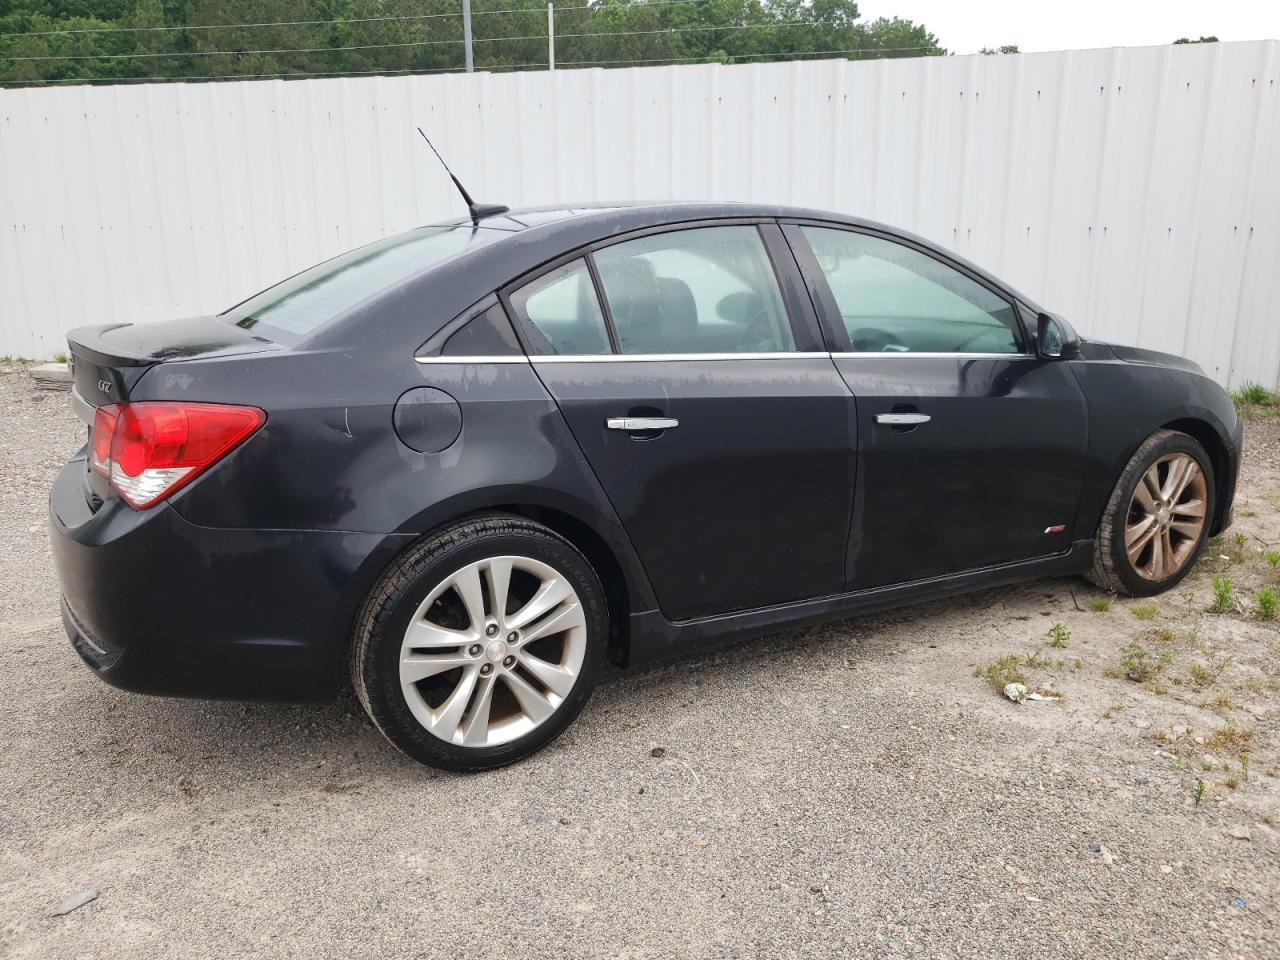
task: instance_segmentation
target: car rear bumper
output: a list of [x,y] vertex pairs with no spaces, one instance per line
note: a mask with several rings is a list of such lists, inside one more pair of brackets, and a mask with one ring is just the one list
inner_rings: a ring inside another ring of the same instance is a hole
[[332,695],[341,683],[347,638],[359,603],[379,572],[408,537],[344,532],[215,529],[191,524],[166,504],[139,513],[119,502],[107,502],[95,514],[86,503],[83,458],[69,462],[55,482],[50,501],[53,552],[63,597],[63,622],[70,640],[82,659],[106,682],[136,692],[190,696],[266,699],[308,699]]

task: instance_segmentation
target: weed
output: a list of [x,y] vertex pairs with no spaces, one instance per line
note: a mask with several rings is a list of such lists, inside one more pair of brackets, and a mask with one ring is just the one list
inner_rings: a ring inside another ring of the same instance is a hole
[[1027,679],[1021,668],[1021,658],[1015,654],[1010,654],[989,663],[984,667],[975,668],[974,676],[985,680],[991,688],[998,693],[1002,693],[1005,686],[1010,683],[1026,683]]
[[1233,594],[1233,585],[1231,579],[1226,577],[1216,577],[1211,580],[1214,593],[1214,600],[1210,608],[1212,613],[1228,613],[1233,611],[1235,607],[1235,602]]
[[1104,719],[1110,719],[1116,714],[1123,711],[1126,708],[1124,704],[1117,702],[1109,705],[1104,711],[1102,715]]
[[1231,723],[1215,730],[1205,738],[1205,746],[1210,749],[1214,749],[1239,755],[1244,754],[1254,738],[1254,732],[1251,728],[1238,727]]
[[1277,620],[1277,598],[1276,589],[1271,586],[1265,586],[1258,590],[1256,597],[1259,619],[1270,621]]
[[1226,711],[1232,708],[1234,704],[1231,692],[1223,690],[1218,692],[1207,704],[1214,709],[1221,711]]
[[1150,635],[1154,640],[1164,644],[1172,644],[1176,638],[1175,632],[1171,627],[1165,626],[1151,631]]
[[1196,786],[1194,794],[1194,803],[1195,807],[1199,807],[1204,797],[1206,786],[1205,781],[1201,778],[1197,778]]
[[1237,406],[1259,405],[1263,406],[1270,405],[1276,401],[1276,395],[1270,390],[1261,384],[1251,381],[1244,384],[1230,395]]
[[1090,597],[1087,603],[1090,610],[1096,613],[1106,612],[1111,608],[1113,601],[1113,595],[1101,595]]
[[1264,555],[1267,562],[1272,569],[1280,569],[1280,551],[1267,551]]
[[1217,651],[1207,651],[1208,663],[1194,662],[1189,669],[1189,676],[1192,683],[1197,689],[1204,689],[1213,685],[1220,677],[1232,660],[1230,656],[1221,656]]
[[67,354],[64,352],[56,352],[53,357],[54,363],[67,363]]
[[1024,658],[1024,662],[1027,667],[1034,669],[1045,669],[1052,666],[1052,661],[1042,653],[1041,648],[1037,647],[1031,654]]
[[1123,648],[1121,652],[1120,672],[1125,679],[1139,683],[1151,681],[1160,673],[1171,664],[1173,658],[1171,651],[1164,651],[1155,657],[1147,648],[1135,641]]
[[1158,612],[1158,605],[1153,602],[1147,602],[1134,605],[1130,609],[1133,616],[1141,620],[1148,621],[1154,619]]
[[1053,648],[1065,648],[1070,637],[1070,630],[1060,623],[1054,622],[1050,628],[1047,634],[1050,639],[1048,645]]

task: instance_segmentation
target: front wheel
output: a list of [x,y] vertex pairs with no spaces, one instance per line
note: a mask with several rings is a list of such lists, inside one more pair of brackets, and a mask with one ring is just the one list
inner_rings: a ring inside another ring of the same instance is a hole
[[517,761],[542,748],[569,725],[587,702],[604,658],[608,617],[603,590],[590,564],[572,545],[545,527],[520,518],[502,516],[467,521],[430,537],[393,566],[369,595],[357,626],[351,660],[353,687],[373,722],[393,744],[418,761],[451,770],[481,770]]
[[1089,578],[1103,588],[1128,595],[1150,596],[1167,590],[1183,579],[1192,567],[1206,541],[1215,506],[1213,466],[1202,445],[1190,435],[1162,429],[1143,442],[1122,472],[1102,517],[1094,547],[1094,564]]

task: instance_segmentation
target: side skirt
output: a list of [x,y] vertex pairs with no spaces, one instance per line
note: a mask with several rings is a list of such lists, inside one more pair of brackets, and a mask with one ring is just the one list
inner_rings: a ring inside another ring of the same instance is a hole
[[1068,551],[1048,557],[991,566],[940,577],[688,621],[671,622],[655,609],[630,615],[630,644],[624,666],[634,667],[692,653],[726,643],[846,617],[854,613],[879,610],[1037,578],[1084,573],[1092,563],[1093,539],[1074,541]]

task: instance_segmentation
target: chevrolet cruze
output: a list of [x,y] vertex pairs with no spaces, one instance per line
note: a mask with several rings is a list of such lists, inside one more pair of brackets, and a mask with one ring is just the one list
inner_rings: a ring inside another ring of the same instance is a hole
[[382,240],[307,270],[214,317],[72,330],[73,402],[87,427],[86,444],[55,480],[50,509],[66,630],[77,653],[105,681],[130,690],[186,696],[301,698],[331,695],[349,680],[375,725],[406,754],[442,768],[483,769],[514,761],[547,744],[584,708],[605,659],[627,666],[854,612],[1034,577],[1083,573],[1111,591],[1150,596],[1185,577],[1208,537],[1229,524],[1242,432],[1229,397],[1194,364],[1168,354],[1081,340],[1066,321],[954,254],[887,226],[816,211],[745,205],[693,204],[507,212],[501,208]]

